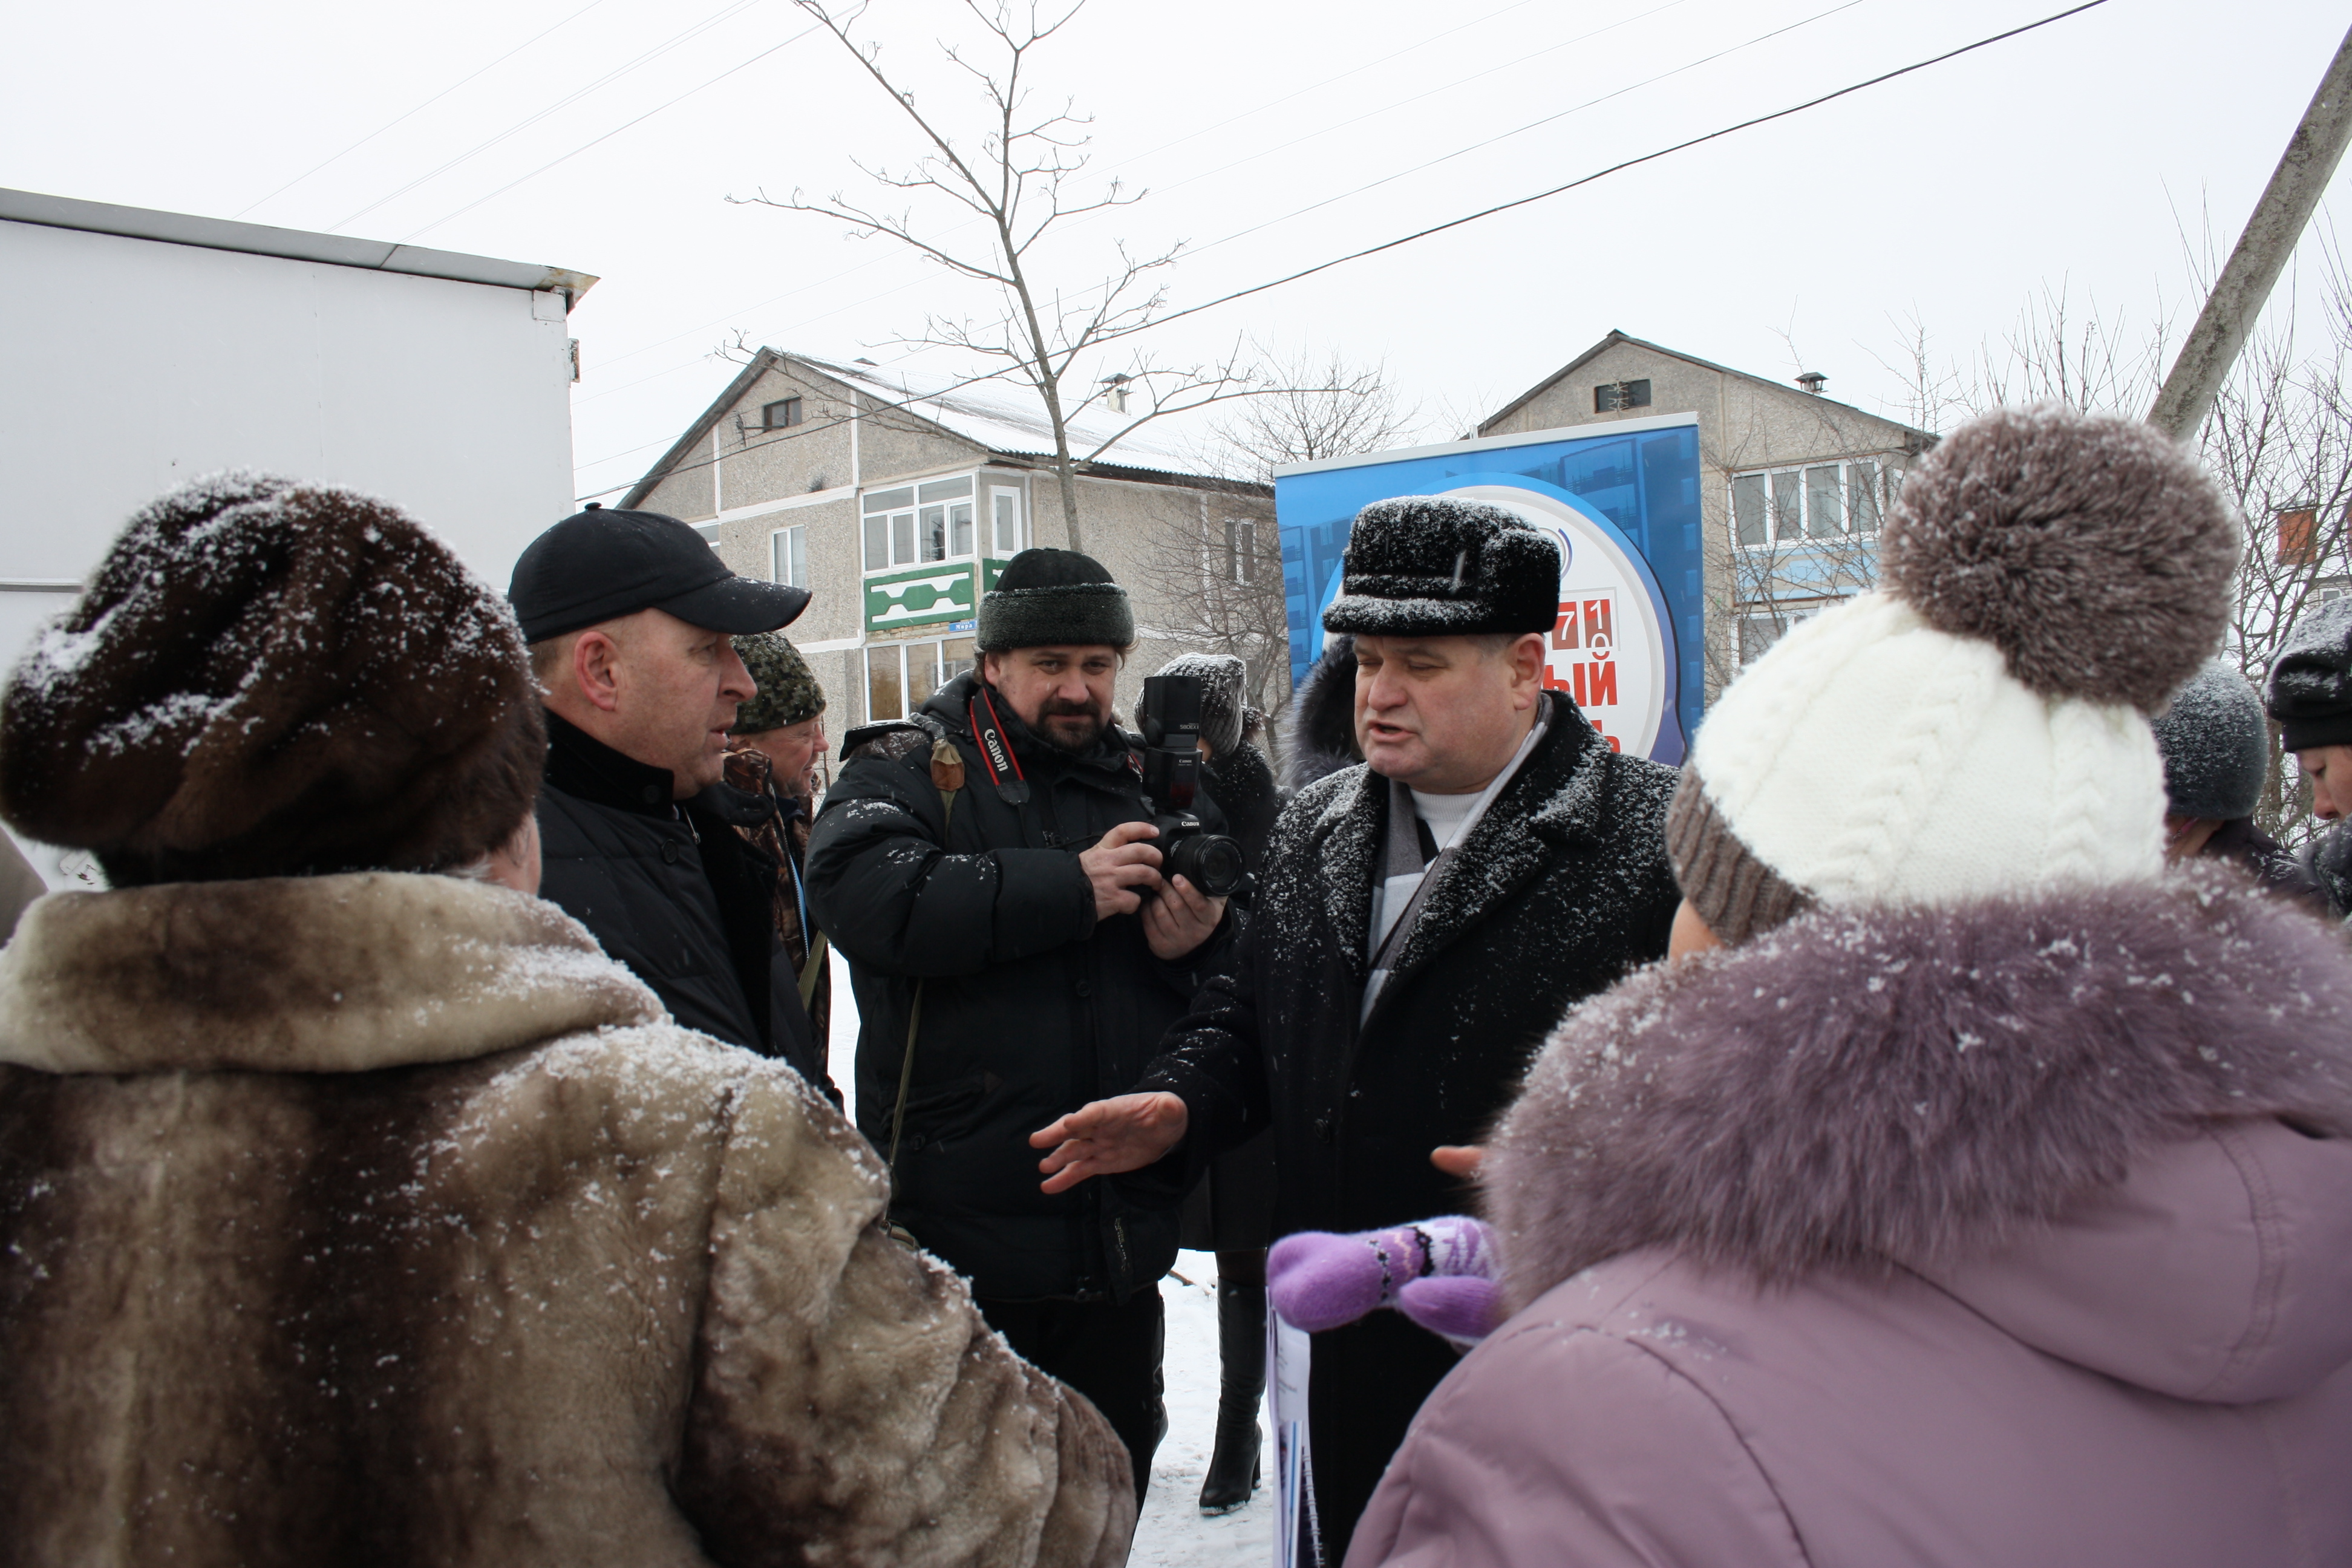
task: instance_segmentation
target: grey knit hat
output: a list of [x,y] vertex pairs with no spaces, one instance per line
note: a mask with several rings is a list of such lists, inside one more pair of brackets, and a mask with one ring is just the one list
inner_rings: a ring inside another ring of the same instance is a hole
[[1244,698],[1244,661],[1230,655],[1186,654],[1171,660],[1157,672],[1162,676],[1192,677],[1204,682],[1200,731],[1216,757],[1229,757],[1244,741],[1250,713]]
[[1134,619],[1127,595],[1097,560],[1076,552],[1034,547],[1019,552],[1007,563],[994,588],[982,597],[977,616],[976,648],[983,653],[1046,646],[1108,646],[1125,650],[1135,641]]
[[823,712],[827,705],[823,689],[802,655],[781,632],[739,636],[731,640],[760,689],[752,699],[740,705],[730,735],[757,734],[807,721]]
[[2243,676],[2227,660],[2217,658],[2204,665],[2174,697],[2170,710],[2150,721],[2164,763],[2166,789],[2170,815],[2231,821],[2252,816],[2269,767],[2270,745],[2263,707]]

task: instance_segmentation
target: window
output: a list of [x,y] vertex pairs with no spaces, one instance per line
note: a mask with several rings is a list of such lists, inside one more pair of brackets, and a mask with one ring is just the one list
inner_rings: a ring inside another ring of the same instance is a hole
[[2277,563],[2283,565],[2308,565],[2315,563],[2318,558],[2316,519],[2316,510],[2310,508],[2281,510],[2277,514]]
[[1879,529],[1889,488],[1901,475],[1874,459],[1842,464],[1831,463],[1737,475],[1729,481],[1733,535],[1738,546],[1758,547],[1779,542],[1826,540],[1875,533]]
[[807,572],[805,542],[806,525],[799,525],[778,531],[772,534],[772,577],[776,583],[805,588],[810,586]]
[[1256,523],[1252,520],[1226,519],[1223,523],[1224,540],[1223,565],[1223,574],[1226,580],[1242,584],[1255,583],[1256,575]]
[[702,538],[715,548],[719,541],[720,524],[714,522],[690,525]]
[[1647,379],[1602,383],[1594,387],[1594,412],[1601,413],[1652,405],[1651,382]]
[[967,476],[867,494],[863,500],[863,563],[866,572],[971,557],[977,543],[972,477]]
[[1802,602],[1759,602],[1743,605],[1736,623],[1737,656],[1741,666],[1753,662],[1789,632],[1829,608],[1843,602],[1841,597]]
[[975,656],[972,637],[965,637],[930,641],[868,646],[866,651],[866,723],[903,719],[941,688],[974,667]]
[[992,528],[991,552],[994,558],[1008,559],[1022,549],[1021,495],[1015,489],[991,489]]
[[765,404],[761,410],[761,424],[764,428],[776,429],[800,425],[803,422],[803,401],[800,397],[794,396]]

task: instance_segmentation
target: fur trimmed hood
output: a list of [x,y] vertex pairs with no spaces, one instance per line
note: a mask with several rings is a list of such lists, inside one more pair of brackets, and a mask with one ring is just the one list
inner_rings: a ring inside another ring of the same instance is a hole
[[1286,733],[1281,784],[1286,791],[1300,790],[1329,774],[1361,763],[1353,731],[1354,655],[1352,637],[1334,636],[1323,654],[1309,666],[1293,698]]
[[31,904],[0,960],[0,1061],[49,1072],[118,1073],[182,1069],[343,1072],[464,1059],[597,1026],[651,1023],[666,1016],[653,994],[601,952],[588,932],[552,904],[493,885],[441,875],[371,872],[338,876],[167,884],[97,893],[58,892]]
[[1502,1234],[1507,1298],[1515,1310],[1594,1263],[1654,1246],[1771,1283],[1825,1269],[1884,1276],[1900,1267],[1936,1271],[2033,1233],[2158,1150],[2220,1121],[2275,1117],[2322,1138],[2352,1135],[2352,1055],[2342,1042],[2352,1006],[2352,963],[2330,931],[2291,905],[2252,890],[2229,872],[2199,868],[2157,884],[1933,908],[1816,910],[1747,945],[1650,968],[1568,1015],[1499,1127],[1483,1177],[1487,1210]]

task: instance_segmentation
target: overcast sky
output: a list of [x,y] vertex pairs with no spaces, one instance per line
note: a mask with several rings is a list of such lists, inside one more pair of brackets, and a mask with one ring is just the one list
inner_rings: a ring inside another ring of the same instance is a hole
[[[124,1],[16,11],[10,92],[0,98],[0,185],[576,268],[603,279],[572,316],[586,369],[573,403],[581,495],[634,479],[734,374],[713,352],[734,336],[826,357],[898,361],[929,311],[965,316],[989,302],[886,240],[849,238],[839,223],[726,198],[876,192],[850,160],[903,165],[920,149],[891,100],[788,0],[412,0],[397,7]],[[1237,341],[1380,362],[1440,437],[1526,390],[1612,328],[1775,378],[1818,369],[1831,396],[1900,413],[1902,347],[1916,321],[1948,354],[2000,336],[2045,287],[2144,330],[2160,309],[2194,311],[2182,227],[2231,244],[2336,45],[2347,16],[2317,0],[2111,0],[2080,16],[1820,108],[1171,325],[1147,346],[1168,363],[1221,355]],[[1150,193],[1136,205],[1085,221],[1042,262],[1074,294],[1099,282],[1117,241],[1143,255],[1189,242],[1165,279],[1174,310],[1838,89],[2064,8],[2064,0],[1670,0],[1303,4],[1300,0],[1093,0],[1032,62],[1038,98],[1092,114],[1089,173]],[[976,136],[981,105],[940,60],[943,38],[982,56],[985,38],[952,0],[879,0],[860,26],[926,111]],[[936,351],[904,363],[949,374],[976,366]]]

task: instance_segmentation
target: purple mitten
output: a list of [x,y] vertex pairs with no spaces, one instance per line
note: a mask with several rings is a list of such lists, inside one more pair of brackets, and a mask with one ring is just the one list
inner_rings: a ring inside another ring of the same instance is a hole
[[1398,1290],[1397,1309],[1408,1319],[1465,1350],[1475,1344],[1500,1326],[1505,1317],[1501,1287],[1495,1281],[1471,1274],[1426,1278],[1410,1281]]
[[1286,1321],[1310,1331],[1320,1331],[1351,1322],[1378,1308],[1397,1305],[1399,1290],[1408,1283],[1429,1276],[1468,1275],[1483,1278],[1492,1273],[1486,1226],[1466,1216],[1448,1215],[1413,1225],[1346,1235],[1309,1231],[1285,1237],[1268,1253],[1267,1278],[1273,1304]]

